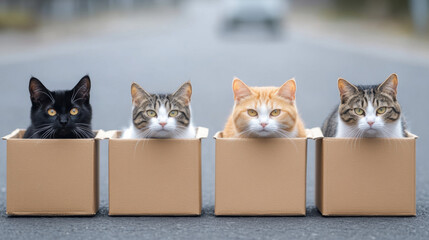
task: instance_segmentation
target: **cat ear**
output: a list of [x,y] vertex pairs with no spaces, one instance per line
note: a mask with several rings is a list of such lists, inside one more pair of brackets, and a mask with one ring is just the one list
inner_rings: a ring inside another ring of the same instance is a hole
[[132,101],[134,106],[140,106],[140,105],[144,99],[148,99],[150,96],[150,94],[145,91],[140,85],[134,82],[131,86],[131,91]]
[[251,95],[252,95],[252,93],[250,89],[244,82],[237,78],[236,77],[233,81],[233,86],[234,98],[236,101],[240,101],[242,99]]
[[41,81],[34,77],[33,76],[30,80],[29,85],[29,89],[31,101],[34,103],[40,103],[46,101],[51,101],[53,102],[54,100],[50,92],[41,82]]
[[379,85],[378,90],[381,91],[386,92],[393,95],[394,96],[396,96],[397,92],[398,80],[397,75],[394,73],[393,73],[381,84]]
[[291,79],[287,81],[278,89],[277,94],[277,95],[285,98],[289,100],[294,101],[295,99],[296,87],[296,83],[294,79]]
[[358,88],[344,79],[340,78],[338,80],[338,86],[340,94],[341,100],[343,102],[345,102],[348,98],[349,96],[358,91]]
[[192,90],[192,86],[189,80],[188,82],[186,82],[182,85],[179,88],[173,95],[175,97],[184,100],[185,104],[185,105],[189,105],[191,101]]
[[83,100],[84,102],[89,101],[90,97],[91,82],[89,76],[87,75],[83,77],[73,89],[72,92],[72,97],[71,101],[73,102]]

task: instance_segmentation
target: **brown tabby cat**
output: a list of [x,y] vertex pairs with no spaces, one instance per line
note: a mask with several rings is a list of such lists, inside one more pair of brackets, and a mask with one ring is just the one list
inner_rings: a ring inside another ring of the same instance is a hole
[[343,79],[338,79],[338,86],[340,94],[340,103],[325,121],[322,128],[323,133],[325,137],[350,138],[363,138],[367,137],[386,138],[401,138],[407,136],[406,131],[406,123],[401,112],[401,108],[397,99],[397,93],[398,79],[396,74],[391,74],[383,83],[376,85],[354,85]]
[[235,78],[233,82],[233,88],[235,103],[232,114],[230,116],[223,132],[223,137],[228,138],[263,137],[284,137],[289,138],[306,137],[304,125],[299,116],[295,103],[296,82],[293,79],[289,80],[280,87],[249,87],[239,79]]
[[131,92],[133,104],[133,108],[132,121],[130,127],[124,131],[122,138],[126,139],[147,138],[194,138],[196,133],[192,123],[190,102],[191,104],[192,87],[190,82],[186,82],[173,93],[167,94],[148,93],[139,85],[137,83],[133,83],[131,87]]

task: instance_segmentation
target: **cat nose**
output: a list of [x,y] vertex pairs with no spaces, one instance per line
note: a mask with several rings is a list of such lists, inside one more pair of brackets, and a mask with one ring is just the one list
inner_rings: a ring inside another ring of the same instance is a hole
[[60,124],[64,126],[65,125],[68,123],[68,119],[65,117],[60,117]]
[[159,122],[159,124],[163,127],[168,123],[165,122]]
[[367,121],[368,125],[370,125],[370,127],[372,127],[374,123],[374,121]]
[[267,123],[260,123],[260,125],[264,128],[269,124]]

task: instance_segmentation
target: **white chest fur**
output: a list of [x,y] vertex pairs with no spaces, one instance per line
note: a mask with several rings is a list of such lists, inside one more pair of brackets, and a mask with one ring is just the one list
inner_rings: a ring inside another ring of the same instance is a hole
[[351,126],[342,121],[339,114],[337,119],[338,123],[336,135],[337,138],[352,138],[365,137],[388,138],[403,138],[403,132],[401,119],[393,123],[386,123],[380,128],[375,130],[373,129],[369,129],[363,128],[358,125]]

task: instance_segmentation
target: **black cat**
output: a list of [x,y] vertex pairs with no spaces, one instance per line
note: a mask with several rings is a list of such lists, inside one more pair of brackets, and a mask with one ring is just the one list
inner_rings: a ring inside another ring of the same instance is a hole
[[92,109],[90,103],[90,92],[91,84],[89,76],[84,76],[72,90],[66,91],[50,91],[37,79],[33,77],[30,80],[29,89],[32,103],[31,114],[31,125],[25,133],[24,138],[39,138],[43,139],[62,138],[94,138],[91,125],[92,113]]

